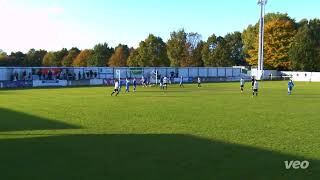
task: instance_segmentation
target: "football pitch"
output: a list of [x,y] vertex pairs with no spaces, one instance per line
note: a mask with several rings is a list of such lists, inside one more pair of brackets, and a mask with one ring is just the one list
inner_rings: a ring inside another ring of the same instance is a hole
[[[220,83],[204,84],[199,90],[194,83],[181,88],[176,85],[170,86],[166,92],[156,87],[146,88],[138,87],[138,92],[126,94],[122,91],[118,97],[111,97],[112,87],[5,90],[0,90],[0,180],[67,180],[74,179],[103,180],[107,179],[114,180],[170,180],[257,179],[320,179],[320,83],[297,83],[292,95],[287,95],[287,81],[261,82],[259,96],[252,98],[250,82],[246,84],[245,92],[241,95],[238,83]],[[287,169],[284,162],[292,160],[307,161],[311,164],[307,169]]]

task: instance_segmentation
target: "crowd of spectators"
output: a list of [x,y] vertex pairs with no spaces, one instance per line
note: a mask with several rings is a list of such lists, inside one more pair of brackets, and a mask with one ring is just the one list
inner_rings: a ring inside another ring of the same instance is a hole
[[78,73],[73,72],[75,71],[70,71],[67,69],[60,70],[54,69],[55,70],[50,69],[46,70],[42,69],[33,69],[32,72],[23,71],[21,72],[14,71],[11,76],[11,80],[14,81],[20,81],[39,80],[77,80],[94,79],[98,78],[98,73],[91,70],[90,71],[82,72],[78,71]]

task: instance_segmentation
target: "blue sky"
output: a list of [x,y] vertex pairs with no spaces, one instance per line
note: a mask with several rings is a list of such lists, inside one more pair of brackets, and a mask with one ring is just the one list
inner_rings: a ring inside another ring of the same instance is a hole
[[[161,37],[166,41],[169,38],[170,32],[183,28],[188,32],[197,32],[201,34],[204,40],[213,33],[217,35],[224,35],[230,32],[237,31],[241,31],[249,25],[257,22],[259,15],[259,10],[256,0],[139,0],[92,0],[88,1],[72,0],[0,0],[0,16],[2,20],[2,25],[5,24],[7,28],[0,28],[0,49],[9,52],[19,50],[25,52],[30,48],[54,50],[76,46],[82,49],[91,48],[98,43],[107,42],[110,46],[115,46],[120,43],[135,47],[151,33]],[[287,13],[292,17],[299,21],[303,18],[320,18],[320,0],[269,0],[266,10],[266,12],[278,12]]]

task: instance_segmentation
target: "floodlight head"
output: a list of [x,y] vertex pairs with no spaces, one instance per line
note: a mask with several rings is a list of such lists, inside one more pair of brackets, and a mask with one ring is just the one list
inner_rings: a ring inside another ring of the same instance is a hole
[[258,5],[266,5],[268,1],[269,0],[258,0]]

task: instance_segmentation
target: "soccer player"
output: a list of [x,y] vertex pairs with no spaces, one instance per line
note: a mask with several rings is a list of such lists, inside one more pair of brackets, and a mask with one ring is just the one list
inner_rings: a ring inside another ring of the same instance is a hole
[[292,93],[292,89],[293,91],[294,84],[292,80],[291,79],[288,83],[288,95],[291,95]]
[[160,80],[160,89],[163,90],[164,88],[164,86],[163,81],[164,77],[161,77]]
[[252,82],[251,84],[252,86],[252,90],[255,82],[255,77],[253,75],[251,81]]
[[146,87],[146,81],[144,77],[145,76],[142,76],[141,81],[142,86],[145,87]]
[[183,81],[183,76],[181,76],[180,81],[180,89],[181,87],[184,88]]
[[119,93],[119,84],[118,80],[115,80],[114,89],[114,90],[111,94],[112,97],[114,93],[116,93],[116,97]]
[[202,87],[201,84],[201,78],[199,76],[197,81],[198,85],[198,88]]
[[145,78],[143,83],[144,85],[144,87],[149,87],[147,86],[148,84],[148,78]]
[[126,79],[126,93],[129,93],[130,92],[129,88],[130,90],[130,81],[127,77]]
[[163,90],[165,88],[167,91],[168,82],[168,78],[165,76],[163,79],[163,87],[164,85]]
[[133,80],[133,91],[136,92],[137,82],[135,77]]
[[257,80],[254,81],[253,90],[253,96],[258,96],[258,93],[259,85]]
[[240,80],[240,88],[242,94],[244,90],[244,88],[245,80],[242,78]]

